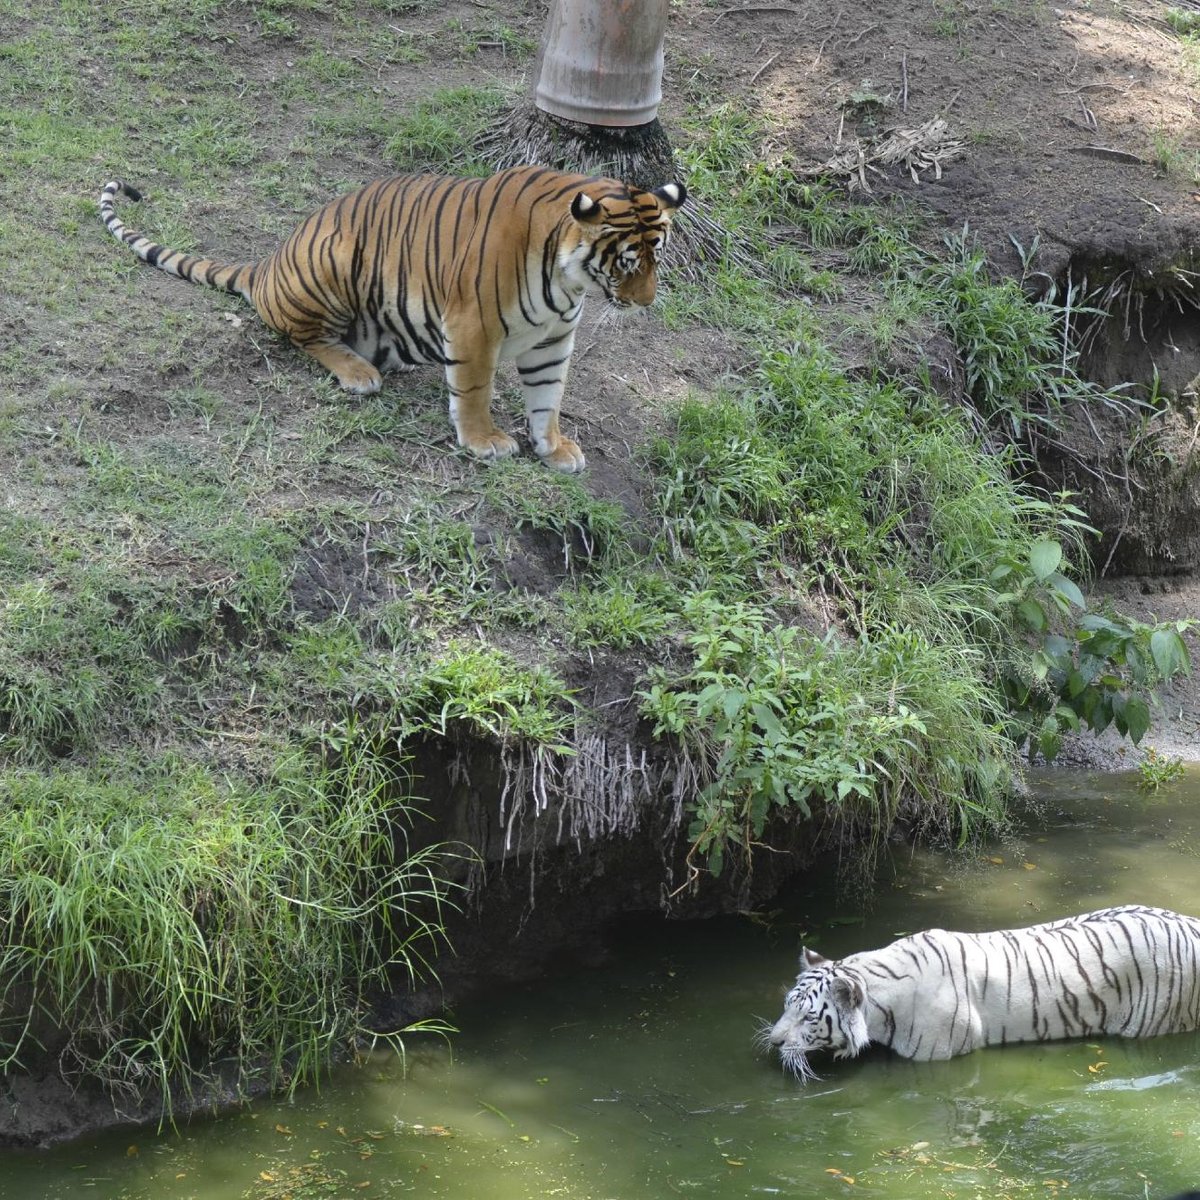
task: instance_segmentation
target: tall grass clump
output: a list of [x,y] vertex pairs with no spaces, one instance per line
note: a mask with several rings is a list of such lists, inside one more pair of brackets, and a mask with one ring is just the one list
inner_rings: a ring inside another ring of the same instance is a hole
[[[718,109],[685,154],[692,176],[726,197],[722,219],[763,252],[763,272],[713,272],[675,319],[736,312],[753,317],[722,326],[743,345],[754,370],[680,406],[674,431],[647,449],[665,558],[681,587],[679,643],[649,675],[640,704],[658,734],[672,738],[697,778],[692,860],[718,870],[732,846],[744,851],[769,838],[775,818],[837,816],[876,845],[900,815],[961,840],[995,825],[1016,782],[1020,748],[1052,757],[1066,728],[1116,726],[1136,741],[1146,729],[1145,688],[1189,666],[1179,630],[1089,613],[1080,587],[1087,517],[1063,495],[1045,495],[1028,482],[1029,427],[1052,428],[1064,405],[1099,394],[1075,374],[1075,358],[1053,306],[1028,299],[1017,283],[991,280],[984,258],[959,237],[941,257],[921,249],[886,210],[848,207],[781,166],[754,164],[752,123]],[[787,280],[801,277],[789,238],[851,248],[850,270],[875,273],[872,321],[909,337],[935,335],[956,347],[966,383],[955,404],[934,391],[926,373],[883,363],[846,368],[828,329],[792,299]]]
[[351,737],[324,766],[301,754],[286,760],[267,784],[241,783],[179,760],[132,764],[111,772],[78,768],[49,776],[14,770],[4,776],[0,831],[0,1044],[6,1069],[23,1066],[40,1052],[55,1053],[67,1071],[140,1099],[161,1097],[165,1108],[204,1078],[212,1063],[232,1063],[239,1083],[257,1075],[273,1087],[293,1088],[315,1077],[366,1030],[368,996],[398,971],[412,979],[424,973],[447,900],[439,847],[409,851],[397,831],[413,815],[390,770],[362,737]]
[[843,639],[780,624],[760,606],[722,602],[699,594],[689,604],[691,662],[679,673],[657,668],[642,696],[643,711],[654,720],[656,732],[677,738],[703,786],[697,798],[690,833],[694,854],[705,857],[708,869],[718,873],[730,845],[745,851],[763,840],[769,819],[782,814],[806,818],[835,812],[870,845],[877,844],[906,806],[912,819],[953,831],[960,841],[996,820],[1011,766],[1011,749],[980,714],[995,708],[980,680],[946,648],[935,645],[911,628],[889,628],[875,638]]

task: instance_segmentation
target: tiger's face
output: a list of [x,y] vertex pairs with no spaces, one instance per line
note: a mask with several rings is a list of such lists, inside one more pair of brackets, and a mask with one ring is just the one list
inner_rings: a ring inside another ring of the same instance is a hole
[[865,991],[857,974],[807,949],[801,951],[801,971],[785,999],[783,1013],[769,1030],[765,1040],[779,1049],[783,1065],[802,1078],[812,1077],[806,1056],[815,1051],[828,1050],[837,1058],[854,1057],[869,1043],[865,1014]]
[[596,189],[595,196],[583,190],[572,201],[571,212],[578,240],[564,262],[564,275],[582,294],[603,297],[619,308],[649,306],[656,294],[658,264],[666,246],[673,214],[683,204],[687,194],[682,184],[672,183],[652,191]]

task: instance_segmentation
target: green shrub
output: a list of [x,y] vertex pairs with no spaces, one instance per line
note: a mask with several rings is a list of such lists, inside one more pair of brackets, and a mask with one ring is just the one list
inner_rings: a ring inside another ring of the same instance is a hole
[[128,761],[117,769],[67,769],[52,776],[9,770],[0,783],[5,798],[0,817],[0,1048],[8,1068],[24,1064],[42,1038],[75,1072],[137,1095],[158,1087],[169,1105],[172,1085],[190,1086],[217,1060],[234,1060],[242,1078],[260,1072],[272,1086],[294,1087],[315,1077],[364,1032],[367,994],[398,969],[413,978],[425,972],[425,955],[437,937],[448,886],[440,880],[439,848],[398,852],[392,828],[411,816],[393,773],[362,738],[351,737],[336,763],[322,766],[300,755],[284,761],[267,785],[238,782],[168,756],[152,766]]

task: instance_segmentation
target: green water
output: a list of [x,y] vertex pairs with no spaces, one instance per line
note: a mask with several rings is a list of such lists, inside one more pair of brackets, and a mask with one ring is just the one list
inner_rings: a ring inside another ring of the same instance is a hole
[[910,1063],[878,1050],[850,1063],[819,1063],[822,1080],[802,1087],[752,1047],[757,1018],[775,1018],[802,937],[832,955],[882,944],[896,935],[932,925],[971,929],[1027,924],[1114,903],[1141,902],[1200,913],[1200,775],[1149,798],[1128,779],[1056,775],[1039,782],[1048,809],[1041,826],[969,863],[933,853],[904,854],[883,873],[872,909],[835,905],[819,890],[790,897],[771,913],[688,926],[655,924],[611,941],[607,961],[480,999],[453,1014],[462,1029],[450,1051],[437,1042],[412,1042],[407,1065],[382,1057],[286,1104],[266,1104],[174,1132],[128,1132],[39,1154],[0,1155],[0,1198],[18,1200],[89,1197],[135,1200],[263,1200],[371,1197],[616,1200],[650,1197],[887,1197],[891,1199],[1028,1197],[1163,1197],[1200,1183],[1200,1033],[1133,1043],[1117,1040],[996,1048],[944,1063]]

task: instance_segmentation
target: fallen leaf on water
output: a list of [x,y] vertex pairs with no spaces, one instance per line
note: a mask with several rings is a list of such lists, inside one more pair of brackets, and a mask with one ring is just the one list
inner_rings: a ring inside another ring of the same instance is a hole
[[733,1167],[741,1167],[745,1165],[743,1160],[730,1158],[726,1158],[726,1165]]
[[914,1151],[920,1151],[928,1148],[930,1143],[927,1141],[920,1141],[913,1143],[910,1148]]
[[276,1176],[270,1172],[264,1170],[260,1172],[259,1178],[264,1182],[276,1182]]
[[987,860],[990,863],[996,865],[1003,865],[1005,860],[1000,856],[989,856]]
[[1023,868],[1027,871],[1033,871],[1037,869],[1036,864],[1027,861],[1023,863]]
[[292,1131],[285,1125],[277,1123],[275,1127],[276,1132],[286,1136],[292,1136]]
[[1088,1071],[1093,1074],[1099,1074],[1108,1064],[1108,1062],[1103,1060],[1088,1066]]
[[134,1144],[128,1147],[126,1153],[127,1157],[135,1157],[139,1155],[138,1145]]

